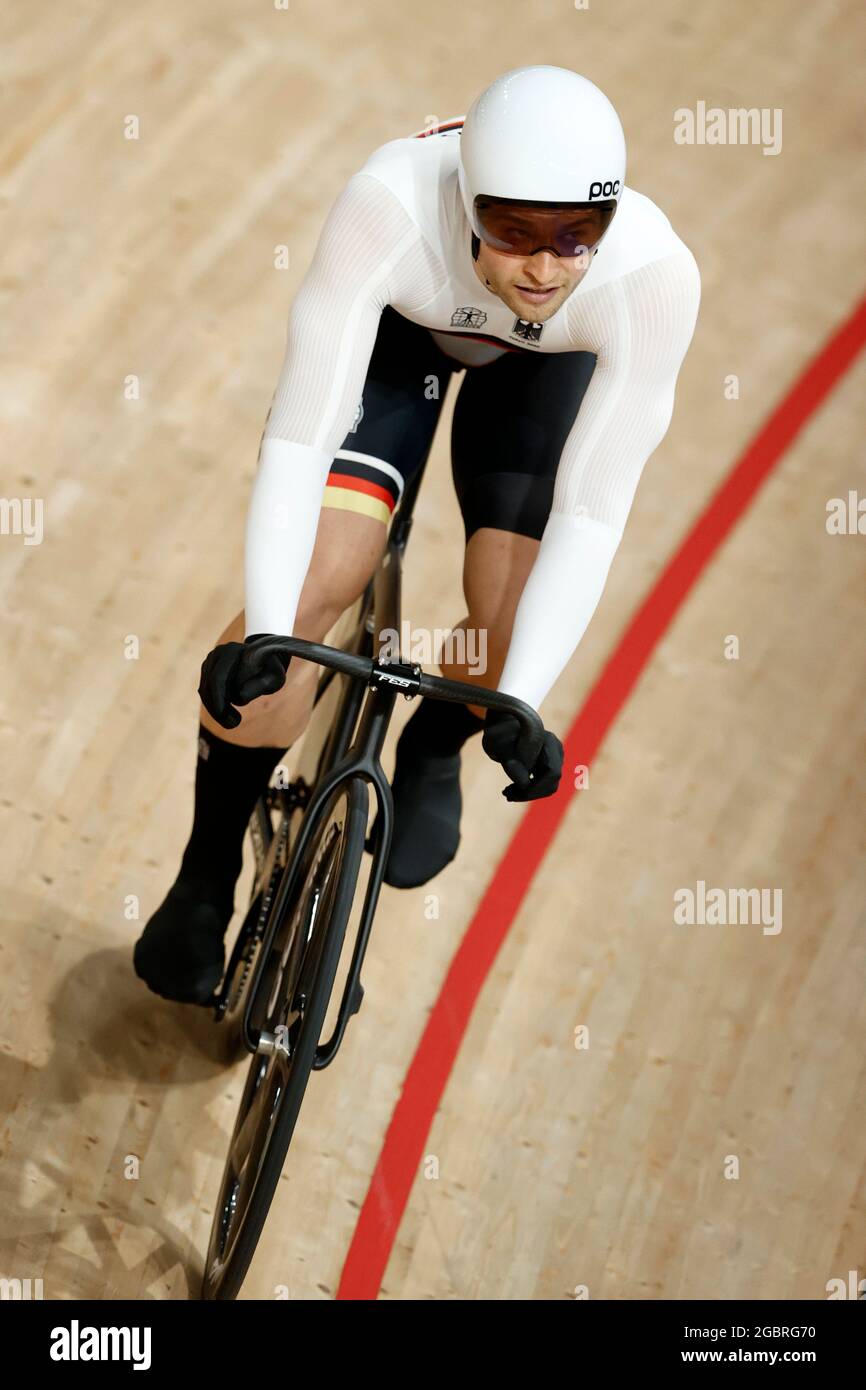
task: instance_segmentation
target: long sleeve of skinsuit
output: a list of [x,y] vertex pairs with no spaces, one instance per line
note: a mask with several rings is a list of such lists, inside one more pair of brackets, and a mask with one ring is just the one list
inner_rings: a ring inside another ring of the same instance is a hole
[[567,301],[569,325],[576,344],[592,344],[598,361],[558,466],[551,513],[516,612],[510,645],[498,689],[538,707],[577,647],[599,601],[645,464],[664,436],[672,416],[677,376],[694,331],[700,297],[700,277],[693,255],[685,248]]
[[435,295],[446,277],[443,267],[393,193],[376,179],[360,172],[351,178],[327,216],[312,263],[296,294],[289,317],[285,358],[266,424],[248,510],[245,553],[246,633],[292,634],[302,588],[313,553],[321,504],[330,466],[356,415],[383,308],[396,297],[404,304],[421,306]]

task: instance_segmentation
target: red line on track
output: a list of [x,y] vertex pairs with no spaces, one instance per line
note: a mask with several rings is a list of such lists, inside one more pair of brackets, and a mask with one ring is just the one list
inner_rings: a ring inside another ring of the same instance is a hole
[[[570,802],[573,789],[563,784],[555,796],[530,804],[506,850],[456,952],[409,1067],[376,1164],[342,1272],[337,1299],[376,1299],[420,1162],[429,1131],[480,990]],[[589,765],[661,638],[704,569],[782,455],[846,371],[866,342],[866,297],[804,370],[717,490],[631,620],[570,729],[565,742],[565,766]]]

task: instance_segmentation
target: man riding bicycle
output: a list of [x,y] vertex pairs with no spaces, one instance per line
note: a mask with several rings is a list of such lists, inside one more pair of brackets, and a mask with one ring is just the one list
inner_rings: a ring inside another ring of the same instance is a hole
[[[322,642],[340,615],[363,593],[383,553],[393,508],[429,453],[450,377],[461,374],[451,432],[452,471],[465,529],[464,590],[468,613],[456,627],[486,633],[487,670],[450,660],[440,665],[444,677],[492,686],[538,708],[578,645],[601,596],[644,465],[668,430],[679,369],[693,334],[701,293],[696,260],[652,201],[624,185],[626,142],[614,107],[592,82],[560,67],[533,66],[506,73],[485,90],[464,117],[385,144],[350,178],[327,217],[313,260],[290,310],[286,355],[266,423],[247,519],[244,608],[203,663],[193,827],[177,879],[135,946],[135,970],[159,995],[206,1003],[220,980],[246,824],[275,767],[307,725],[319,673],[312,663],[263,658],[248,642],[266,632]],[[562,746],[553,733],[527,748],[514,717],[465,705],[425,700],[398,740],[394,780],[395,826],[385,877],[396,888],[423,885],[452,860],[460,842],[460,748],[474,733],[509,776],[508,799],[528,800],[554,793],[562,771]]]

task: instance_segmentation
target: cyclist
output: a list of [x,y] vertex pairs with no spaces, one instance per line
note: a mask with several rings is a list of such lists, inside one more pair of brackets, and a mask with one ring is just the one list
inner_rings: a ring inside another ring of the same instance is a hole
[[[318,671],[311,663],[262,660],[248,642],[266,632],[323,641],[336,619],[363,592],[385,547],[388,522],[404,489],[428,455],[450,376],[461,374],[451,433],[452,472],[465,532],[464,589],[468,612],[457,628],[487,634],[487,669],[443,660],[442,675],[492,686],[538,707],[574,652],[598,604],[643,467],[669,428],[678,373],[694,331],[701,289],[696,260],[652,201],[624,185],[626,153],[622,127],[612,104],[590,80],[557,66],[532,66],[505,73],[479,96],[466,116],[385,144],[350,178],[332,208],[289,315],[286,355],[265,426],[247,518],[244,608],[203,662],[193,827],[177,879],[135,946],[135,969],[155,992],[177,999],[206,1002],[219,982],[245,827],[274,767],[307,724]],[[394,779],[395,831],[385,881],[400,888],[424,884],[453,858],[460,838],[460,748],[475,732],[511,779],[503,794],[516,801],[552,794],[562,771],[562,744],[548,731],[540,746],[524,747],[515,720],[474,706],[422,701],[399,738]]]

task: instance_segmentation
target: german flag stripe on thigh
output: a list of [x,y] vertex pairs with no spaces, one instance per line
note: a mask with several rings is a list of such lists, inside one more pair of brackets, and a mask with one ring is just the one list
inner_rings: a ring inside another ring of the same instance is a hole
[[387,526],[403,491],[403,481],[397,470],[387,462],[359,452],[341,449],[336,454],[330,470],[322,505],[353,511],[379,519]]

